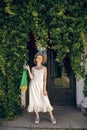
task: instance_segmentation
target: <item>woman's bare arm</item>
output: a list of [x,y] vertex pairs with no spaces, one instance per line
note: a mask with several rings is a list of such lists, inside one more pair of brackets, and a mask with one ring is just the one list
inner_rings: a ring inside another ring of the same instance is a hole
[[44,67],[44,78],[43,89],[43,93],[46,97],[47,93],[46,89],[47,79],[47,69],[48,68]]
[[34,75],[33,70],[33,66],[31,71],[30,72],[30,68],[28,64],[26,67],[26,68],[28,71],[30,78],[31,79],[33,79]]

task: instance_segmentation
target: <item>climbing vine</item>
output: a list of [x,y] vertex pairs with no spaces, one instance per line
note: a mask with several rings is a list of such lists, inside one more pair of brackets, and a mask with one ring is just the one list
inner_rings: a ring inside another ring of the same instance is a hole
[[20,1],[22,0],[4,0],[0,1],[0,26],[1,24],[0,31],[0,98],[0,115],[1,117],[12,118],[14,117],[20,113],[20,98],[19,96],[20,92],[19,88],[22,72],[24,61],[24,53],[28,59],[28,54],[27,45],[29,41],[29,32],[31,29],[35,38],[36,45],[40,44],[51,49],[53,49],[57,52],[57,56],[56,58],[57,62],[62,62],[63,58],[68,54],[70,58],[72,68],[76,77],[81,77],[84,71],[83,66],[81,63],[85,60],[84,52],[84,48],[86,43],[85,40],[85,36],[87,29],[87,4],[86,0],[83,1],[77,0],[26,0]]

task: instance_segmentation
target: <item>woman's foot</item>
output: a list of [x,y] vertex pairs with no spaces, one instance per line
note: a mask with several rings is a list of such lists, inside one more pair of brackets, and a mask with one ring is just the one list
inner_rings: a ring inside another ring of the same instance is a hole
[[35,120],[35,124],[39,124],[40,122],[40,118],[36,118]]
[[56,124],[56,119],[54,118],[52,118],[50,119],[52,124]]

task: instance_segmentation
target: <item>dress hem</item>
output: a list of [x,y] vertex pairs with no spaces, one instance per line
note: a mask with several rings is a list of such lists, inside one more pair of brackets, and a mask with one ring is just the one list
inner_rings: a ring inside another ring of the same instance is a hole
[[33,106],[29,106],[27,110],[29,113],[32,112],[45,112],[43,113],[48,112],[49,112],[53,110],[53,107],[49,106],[43,107],[38,107],[34,106],[33,108]]

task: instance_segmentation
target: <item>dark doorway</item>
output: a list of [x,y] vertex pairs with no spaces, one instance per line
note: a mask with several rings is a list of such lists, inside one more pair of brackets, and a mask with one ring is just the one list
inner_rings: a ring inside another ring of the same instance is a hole
[[61,65],[61,63],[57,63],[55,60],[56,56],[56,54],[53,50],[49,50],[48,48],[47,58],[48,56],[48,61],[47,65],[48,69],[48,80],[47,87],[49,96],[52,104],[56,106],[73,106],[71,105],[75,106],[76,98],[75,93],[76,95],[76,86],[75,79],[72,69],[71,70],[70,60],[68,56],[68,55],[65,57],[62,63]]

